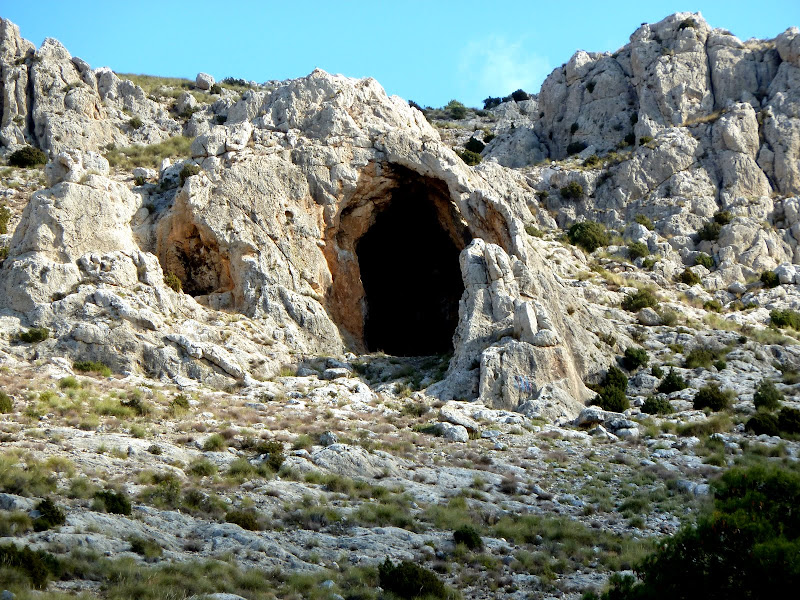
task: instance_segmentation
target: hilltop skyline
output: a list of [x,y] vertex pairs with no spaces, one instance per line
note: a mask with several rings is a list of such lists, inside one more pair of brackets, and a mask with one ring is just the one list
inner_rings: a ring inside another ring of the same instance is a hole
[[[233,5],[238,10],[219,11],[219,5],[202,0],[194,3],[190,12],[182,5],[145,1],[138,4],[135,16],[118,4],[83,1],[66,4],[55,2],[3,6],[0,15],[19,25],[22,36],[39,46],[46,37],[58,38],[72,54],[89,62],[93,68],[108,66],[118,72],[192,78],[202,70],[219,79],[229,76],[259,81],[302,77],[316,68],[353,77],[374,77],[389,92],[423,105],[440,106],[455,98],[471,106],[480,106],[486,96],[504,96],[519,88],[535,94],[546,76],[579,49],[594,52],[614,51],[628,42],[629,35],[643,22],[655,22],[677,11],[700,11],[712,27],[727,28],[741,39],[771,37],[800,22],[800,6],[795,2],[773,0],[760,3],[757,11],[730,2],[702,1],[689,5],[679,2],[634,3],[630,1],[607,3],[573,3],[567,13],[558,5],[514,1],[503,3],[502,14],[490,15],[487,4],[473,1],[428,4],[411,0],[401,6],[383,2],[350,2],[340,5],[313,2],[302,4],[239,2]],[[120,22],[132,25],[123,28],[112,25]]]

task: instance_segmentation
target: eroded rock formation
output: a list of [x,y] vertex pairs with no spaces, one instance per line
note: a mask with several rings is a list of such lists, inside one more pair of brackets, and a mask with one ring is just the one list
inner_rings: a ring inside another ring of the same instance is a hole
[[[250,91],[228,109],[225,125],[210,125],[191,145],[200,174],[178,179],[183,162],[161,171],[161,184],[129,188],[108,178],[108,165],[88,153],[120,140],[120,128],[104,107],[142,96],[107,70],[91,71],[49,39],[32,59],[34,129],[26,134],[57,157],[47,171],[51,188],[36,193],[12,239],[9,257],[3,265],[4,307],[22,322],[53,327],[61,349],[77,358],[103,359],[119,370],[144,370],[147,374],[221,382],[230,377],[248,383],[308,354],[379,350],[408,355],[455,351],[449,375],[436,388],[444,398],[482,399],[488,403],[515,409],[521,399],[511,371],[542,386],[556,382],[567,398],[584,398],[583,376],[603,362],[599,352],[575,352],[569,342],[584,331],[550,316],[570,293],[555,282],[522,230],[534,218],[525,202],[531,191],[525,180],[491,164],[476,170],[465,166],[418,111],[399,98],[389,97],[373,79],[353,80],[319,71],[282,85],[272,92]],[[145,96],[141,106],[127,107],[166,136],[173,131]],[[165,272],[180,279],[183,293],[176,293],[163,284]],[[228,332],[209,327],[221,319],[231,321]],[[58,86],[71,87],[61,98]],[[83,101],[67,100],[77,93]]]
[[[49,151],[48,188],[35,193],[16,229],[0,274],[4,317],[20,325],[46,325],[55,332],[54,349],[74,357],[103,360],[118,370],[224,385],[234,380],[250,385],[309,355],[383,350],[408,355],[453,351],[447,377],[427,390],[443,398],[472,400],[551,419],[573,418],[589,393],[582,382],[599,374],[611,360],[611,349],[597,342],[604,325],[585,299],[556,276],[543,242],[525,232],[526,226],[566,226],[585,217],[599,219],[666,258],[655,277],[670,279],[681,264],[703,251],[713,255],[718,271],[701,273],[706,289],[718,290],[796,258],[799,214],[794,197],[773,201],[771,194],[788,196],[800,190],[798,162],[798,30],[790,29],[771,42],[742,42],[687,12],[636,30],[630,43],[612,55],[579,52],[547,78],[538,97],[497,107],[496,137],[482,153],[489,159],[474,169],[465,165],[419,112],[369,79],[355,80],[320,72],[234,97],[230,93],[200,111],[190,93],[179,96],[174,111],[191,114],[184,126],[139,87],[104,68],[93,70],[51,39],[35,50],[7,20],[0,28],[3,111],[0,141],[6,152],[28,141]],[[159,142],[181,132],[192,136],[191,157],[136,176],[159,181],[131,187],[113,176],[100,152],[108,145]],[[732,209],[735,219],[721,228],[719,239],[702,242],[688,236],[721,209]],[[601,154],[602,167],[549,164],[525,167],[545,159],[561,159],[581,148],[581,158]],[[578,202],[563,202],[558,190],[573,181],[583,190]],[[656,219],[656,233],[632,222],[636,213]],[[777,231],[759,227],[765,218],[781,224]]]

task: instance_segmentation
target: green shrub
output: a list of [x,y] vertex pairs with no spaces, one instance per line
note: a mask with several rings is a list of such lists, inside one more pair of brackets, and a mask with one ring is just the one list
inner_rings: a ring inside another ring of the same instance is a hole
[[44,589],[52,575],[59,573],[59,561],[52,555],[40,550],[34,551],[26,546],[20,548],[12,543],[0,547],[0,574],[5,569],[12,569],[19,572],[24,578],[30,581],[30,585],[35,589]]
[[766,288],[774,288],[780,285],[780,281],[778,275],[771,271],[765,271],[760,275],[760,280]]
[[648,355],[645,349],[630,347],[625,350],[623,361],[625,367],[631,371],[647,365],[649,361]]
[[203,451],[224,451],[227,446],[225,439],[219,434],[216,433],[209,436],[205,441],[203,445]]
[[224,84],[227,86],[243,88],[250,89],[251,87],[250,82],[242,78],[229,77],[231,76],[223,78],[219,83]]
[[150,407],[143,401],[141,393],[138,389],[134,391],[129,393],[127,398],[120,400],[120,405],[124,407],[129,408],[138,416],[144,416],[150,413]]
[[709,255],[701,252],[695,256],[695,265],[701,265],[705,267],[710,270],[714,267],[714,262],[713,258]]
[[68,376],[59,380],[58,384],[59,388],[63,390],[68,389],[80,389],[80,382],[73,376]]
[[77,361],[73,363],[73,370],[80,372],[93,372],[105,377],[111,376],[111,371],[109,367],[102,362],[92,361]]
[[189,177],[198,175],[201,171],[200,166],[195,164],[188,163],[184,164],[180,172],[180,185],[184,185],[185,182]]
[[543,237],[544,232],[533,225],[530,224],[525,226],[525,230],[528,235],[539,238]]
[[[518,89],[511,93],[510,99],[516,102],[520,102],[525,101],[530,99],[530,95],[522,89]],[[508,98],[504,98],[504,101],[508,101]]]
[[732,220],[733,216],[730,211],[724,210],[726,211],[719,211],[714,214],[713,218],[715,223],[722,225],[729,224]]
[[800,433],[800,410],[789,407],[783,407],[778,414],[778,426],[781,431],[790,434],[796,434]]
[[132,511],[131,503],[128,497],[124,492],[113,490],[102,490],[96,492],[94,496],[98,503],[101,504],[105,511],[113,514],[130,515]]
[[575,181],[570,181],[569,183],[560,189],[560,194],[564,199],[568,199],[577,200],[583,197],[584,191],[582,185]]
[[714,222],[707,223],[697,232],[698,236],[701,241],[716,241],[720,234],[722,226],[721,224]]
[[173,398],[171,402],[171,406],[173,406],[183,410],[188,410],[190,407],[190,402],[188,398],[183,394],[179,394]]
[[693,404],[694,409],[698,410],[709,408],[713,411],[718,411],[726,409],[730,406],[731,398],[730,392],[722,391],[717,384],[713,383],[703,387],[695,393]]
[[199,477],[214,476],[217,472],[217,468],[215,464],[204,458],[193,460],[188,467],[187,471],[192,475]]
[[586,158],[582,164],[585,167],[590,168],[595,167],[601,165],[601,159],[595,154],[593,154],[587,158]]
[[671,368],[670,370],[658,386],[657,391],[661,393],[668,394],[688,388],[688,385],[684,378],[679,375]]
[[647,215],[641,214],[637,214],[634,218],[635,222],[644,226],[649,230],[654,230],[654,225],[651,219],[646,216]]
[[58,526],[63,525],[66,521],[66,515],[63,509],[58,506],[49,498],[44,498],[35,506],[35,510],[39,512],[39,516],[33,520],[33,526],[35,531],[39,532],[51,529]]
[[253,478],[261,474],[255,466],[247,459],[243,457],[240,457],[231,462],[228,468],[226,475],[236,480],[243,481]]
[[615,578],[609,591],[603,595],[610,600],[663,600],[680,598],[688,600],[716,600],[746,598],[785,598],[787,590],[797,589],[800,584],[800,571],[796,558],[800,552],[800,513],[796,510],[800,500],[800,473],[775,465],[753,467],[731,469],[714,483],[713,509],[700,517],[696,524],[685,526],[636,567],[638,582],[631,576]]
[[712,300],[708,300],[703,303],[703,308],[708,311],[716,312],[718,313],[722,311],[723,306],[719,300],[714,299]]
[[8,224],[10,220],[12,212],[4,205],[0,205],[0,234],[8,234]]
[[380,587],[402,599],[411,600],[426,598],[446,599],[451,596],[444,584],[435,573],[416,564],[408,561],[404,561],[395,566],[387,556],[385,562],[378,566],[379,583]]
[[176,292],[181,293],[182,291],[182,282],[173,272],[169,272],[164,275],[163,279],[166,286],[170,288]]
[[646,399],[641,408],[642,412],[649,414],[670,414],[674,411],[669,400],[663,397],[650,396]]
[[40,328],[33,328],[19,333],[19,338],[22,342],[29,343],[38,343],[47,339],[48,339],[50,333],[48,328],[42,327]]
[[691,286],[696,285],[701,283],[701,279],[698,275],[688,268],[685,268],[683,272],[679,276],[679,281],[687,285]]
[[678,315],[676,311],[668,308],[665,308],[658,311],[660,316],[661,324],[670,327],[676,324],[678,319]]
[[602,246],[607,246],[610,242],[610,237],[604,225],[596,222],[588,221],[583,221],[572,225],[568,231],[568,238],[571,243],[580,247],[588,252],[592,252]]
[[8,158],[8,164],[11,166],[27,168],[45,164],[47,161],[47,155],[40,149],[30,146],[26,146],[11,153]]
[[482,160],[481,155],[475,152],[468,150],[458,151],[455,153],[461,158],[463,162],[469,166],[474,166],[479,164]]
[[581,152],[587,148],[587,143],[580,141],[576,141],[568,144],[567,149],[567,155],[573,155]]
[[217,83],[215,83],[210,87],[209,92],[211,94],[216,94],[218,95],[222,93],[222,87]]
[[664,376],[663,369],[658,365],[654,364],[651,368],[651,375],[660,379]]
[[465,525],[455,530],[453,536],[455,544],[463,544],[469,549],[481,549],[483,546],[483,541],[479,531],[470,525]]
[[450,118],[454,120],[460,120],[464,119],[467,115],[467,107],[463,104],[457,100],[453,99],[444,107]]
[[233,510],[226,513],[225,520],[230,523],[238,525],[244,529],[252,531],[258,531],[263,529],[259,521],[257,514],[252,510]]
[[616,412],[622,412],[631,406],[624,390],[616,387],[610,387],[602,390],[602,392],[596,396],[592,403],[597,405],[607,411]]
[[713,363],[721,358],[727,353],[727,349],[718,350],[702,347],[696,347],[686,354],[683,367],[691,369],[699,368],[710,369]]
[[137,116],[135,116],[128,121],[128,125],[133,129],[135,130],[141,128],[143,125],[142,119]]
[[11,398],[6,392],[0,391],[0,414],[7,414],[13,412],[13,402]]
[[763,409],[771,411],[775,410],[779,407],[781,402],[785,400],[783,393],[778,390],[772,380],[767,379],[763,379],[759,384],[754,394],[753,400],[754,404],[757,409]]
[[475,153],[480,154],[485,148],[485,144],[481,141],[474,137],[472,137],[464,144],[464,149]]
[[770,413],[764,411],[760,411],[748,420],[745,426],[746,430],[751,431],[757,435],[765,434],[771,436],[775,436],[779,435],[779,429],[778,420],[776,416]]
[[629,258],[632,260],[639,258],[643,258],[649,256],[650,252],[646,244],[641,242],[632,242],[627,246]]
[[776,310],[771,310],[770,315],[771,323],[777,327],[783,328],[784,327],[790,327],[796,330],[800,331],[800,314],[796,311],[788,309],[786,310]]
[[139,498],[141,502],[151,504],[157,508],[170,509],[177,508],[179,504],[181,491],[181,481],[173,474],[168,472],[155,474],[152,479],[154,485],[149,486],[141,492]]
[[599,394],[591,401],[605,410],[616,412],[621,412],[627,409],[630,405],[626,393],[628,383],[628,379],[625,375],[619,368],[612,366],[608,370],[602,384],[594,388]]
[[163,550],[156,540],[137,537],[132,537],[128,539],[131,546],[131,551],[142,556],[148,560],[154,560],[160,557],[163,553]]
[[658,305],[658,300],[652,292],[643,289],[628,295],[622,300],[622,309],[632,312],[637,312],[643,308],[648,307],[654,307]]
[[270,470],[274,473],[277,473],[280,469],[285,459],[284,448],[281,442],[273,440],[274,441],[263,442],[257,445],[255,449],[256,454],[265,457],[265,463]]
[[606,374],[603,386],[607,388],[617,388],[624,391],[627,387],[628,383],[628,379],[625,375],[619,368],[613,366],[608,369]]

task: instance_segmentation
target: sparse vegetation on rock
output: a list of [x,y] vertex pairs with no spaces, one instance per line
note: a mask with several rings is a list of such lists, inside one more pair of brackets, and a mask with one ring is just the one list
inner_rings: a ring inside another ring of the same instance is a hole
[[571,181],[565,186],[560,189],[560,194],[562,198],[567,199],[577,200],[583,197],[584,193],[583,187],[579,183],[575,181]]
[[572,225],[568,231],[568,236],[571,243],[579,246],[588,252],[592,252],[598,248],[607,245],[610,241],[610,237],[606,229],[602,224],[594,222],[584,221]]
[[11,166],[27,168],[43,165],[47,162],[47,156],[41,149],[31,146],[25,146],[13,152],[8,157],[8,164]]

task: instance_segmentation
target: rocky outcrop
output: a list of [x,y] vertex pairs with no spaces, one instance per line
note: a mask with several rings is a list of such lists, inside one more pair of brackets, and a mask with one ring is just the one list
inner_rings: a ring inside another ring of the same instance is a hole
[[[36,51],[9,22],[2,22],[3,143],[8,150],[28,139],[51,153],[46,172],[49,189],[37,191],[18,224],[0,275],[4,293],[0,305],[17,324],[50,326],[55,348],[76,358],[102,359],[119,370],[215,384],[252,383],[307,355],[383,350],[418,355],[454,350],[448,371],[428,392],[444,399],[472,400],[556,421],[573,419],[589,394],[582,381],[603,371],[615,350],[597,340],[611,335],[589,292],[568,286],[558,274],[552,248],[525,230],[568,225],[589,217],[616,228],[660,260],[643,279],[662,284],[691,267],[707,289],[686,292],[702,303],[714,294],[741,294],[761,270],[781,268],[781,279],[793,281],[800,229],[796,198],[796,120],[797,30],[789,30],[770,43],[742,42],[707,25],[698,14],[681,13],[636,30],[629,44],[613,54],[579,53],[549,76],[537,97],[495,108],[495,139],[481,130],[486,160],[474,169],[466,166],[418,111],[399,98],[389,97],[373,79],[354,80],[316,70],[308,76],[198,105],[197,91],[180,95],[172,111],[106,68],[93,70],[52,39]],[[183,131],[194,136],[190,158],[152,170],[137,170],[135,188],[115,180],[99,150],[110,144],[153,143]],[[727,211],[714,236],[697,233],[721,211]],[[656,328],[661,316],[644,313],[639,320]],[[656,222],[653,231],[633,220],[638,215]],[[14,83],[27,77],[25,101]],[[213,86],[213,78],[198,76],[198,87]],[[571,185],[581,191],[569,199],[561,190]],[[560,160],[527,168],[545,158]]]
[[18,27],[6,19],[0,19],[0,93],[2,97],[2,113],[0,117],[0,144],[7,147],[19,144],[24,144],[28,139],[26,135],[29,125],[28,69],[24,62],[36,51],[34,45],[21,38]]
[[[534,216],[526,204],[531,191],[524,178],[495,165],[471,170],[444,144],[422,115],[397,97],[388,97],[374,80],[353,80],[316,71],[307,77],[288,82],[271,93],[249,92],[229,110],[227,123],[197,137],[191,148],[201,172],[178,182],[180,163],[163,171],[160,184],[137,188],[137,194],[106,178],[107,166],[90,153],[61,152],[47,171],[54,188],[37,193],[18,226],[1,276],[7,287],[3,306],[38,323],[52,325],[62,346],[82,356],[115,355],[118,368],[209,379],[230,377],[241,381],[277,367],[296,353],[342,353],[346,347],[361,351],[382,340],[370,340],[364,324],[375,301],[362,277],[359,243],[390,207],[419,201],[430,222],[423,224],[462,254],[462,268],[444,261],[432,268],[453,272],[467,289],[458,310],[455,355],[448,377],[438,388],[443,396],[482,400],[490,405],[516,409],[522,397],[513,385],[514,375],[524,376],[536,390],[554,381],[572,398],[584,396],[582,376],[600,363],[599,354],[575,352],[571,340],[581,329],[549,317],[570,295],[551,278],[523,229]],[[258,333],[246,342],[230,333],[220,345],[218,332],[204,331],[202,324],[219,320],[220,311],[245,315]],[[184,294],[176,294],[164,286],[163,273],[180,280]],[[88,303],[96,316],[90,325],[75,311]],[[482,364],[479,377],[469,366],[474,360]],[[462,291],[453,289],[455,303]],[[413,279],[402,283],[413,289]]]
[[[630,37],[630,43],[612,54],[580,51],[547,78],[535,100],[539,112],[518,114],[513,130],[503,124],[509,111],[504,104],[493,110],[498,121],[497,136],[483,152],[484,157],[515,167],[576,156],[579,164],[594,154],[599,156],[588,173],[569,164],[537,167],[529,175],[531,186],[550,193],[548,208],[557,212],[561,227],[583,218],[598,220],[621,230],[638,213],[656,220],[658,229],[671,236],[699,229],[711,212],[737,209],[748,203],[767,201],[773,193],[788,197],[800,193],[797,105],[798,83],[797,30],[793,27],[772,40],[742,42],[725,30],[711,28],[698,13],[677,13],[655,24],[644,24]],[[578,203],[561,202],[558,188],[573,180],[581,182],[585,193]]]
[[[57,40],[47,38],[38,50],[29,42],[21,38],[18,27],[6,19],[0,19],[0,92],[3,98],[0,125],[0,148],[4,153],[26,143],[33,143],[54,156],[62,151],[79,150],[98,152],[110,145],[127,146],[133,143],[153,143],[181,133],[181,126],[160,104],[148,98],[143,90],[131,82],[118,78],[108,67],[94,70],[84,61],[71,55]],[[136,115],[140,122],[136,127],[129,125],[130,115]]]

